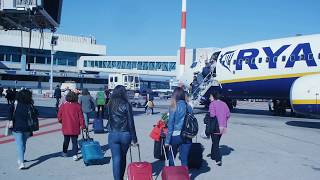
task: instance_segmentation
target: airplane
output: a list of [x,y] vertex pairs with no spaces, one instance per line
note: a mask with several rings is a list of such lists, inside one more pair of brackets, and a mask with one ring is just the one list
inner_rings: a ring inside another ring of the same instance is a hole
[[[247,43],[223,48],[213,53],[209,61],[215,62],[215,76],[209,81],[203,83],[199,98],[204,98],[201,96],[207,96],[211,91],[219,89],[226,98],[230,101],[233,99],[272,99],[274,103],[275,111],[283,109],[288,104],[295,113],[303,114],[320,115],[320,38],[320,34],[306,35],[284,38]],[[191,67],[184,73],[189,74],[193,71]],[[191,83],[192,79],[184,80],[186,82]]]

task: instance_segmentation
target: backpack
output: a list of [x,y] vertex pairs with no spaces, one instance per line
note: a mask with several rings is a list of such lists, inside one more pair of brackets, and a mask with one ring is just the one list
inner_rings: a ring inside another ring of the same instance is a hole
[[195,137],[197,135],[199,128],[198,129],[198,124],[197,120],[192,113],[189,113],[187,109],[188,107],[187,102],[186,104],[186,112],[184,120],[184,123],[181,131],[181,135],[183,138],[187,138],[191,139]]
[[33,105],[30,105],[28,108],[28,113],[29,119],[28,117],[28,122],[27,122],[30,129],[30,130],[34,131],[38,131],[39,129],[38,111],[37,110]]

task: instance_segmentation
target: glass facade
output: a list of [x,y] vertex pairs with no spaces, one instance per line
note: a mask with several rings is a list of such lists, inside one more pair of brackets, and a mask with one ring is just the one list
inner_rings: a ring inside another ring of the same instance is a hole
[[[36,64],[50,64],[51,62],[51,51],[47,50],[37,49],[23,49],[16,47],[14,47],[0,46],[0,61],[4,61],[16,63],[20,63],[21,61],[22,52],[23,50],[26,55],[27,63]],[[77,61],[82,54],[78,53],[65,52],[57,51],[54,56],[54,65],[71,66],[77,66]]]
[[176,62],[156,62],[136,61],[108,61],[90,60],[85,60],[83,65],[85,66],[83,67],[101,68],[114,69],[112,68],[121,69],[126,69],[130,70],[134,69],[139,70],[143,70],[162,71],[175,71],[176,69]]

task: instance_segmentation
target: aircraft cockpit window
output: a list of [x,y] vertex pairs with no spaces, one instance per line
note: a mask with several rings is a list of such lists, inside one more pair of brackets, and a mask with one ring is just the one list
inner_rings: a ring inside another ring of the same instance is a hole
[[262,58],[260,57],[259,59],[259,63],[262,63]]
[[313,60],[314,58],[312,53],[308,55],[308,60]]
[[218,58],[220,53],[222,52],[220,51],[216,52],[214,52],[210,58],[209,62],[210,60],[210,62],[215,61],[217,61]]
[[282,61],[285,62],[286,60],[286,56],[282,56]]
[[270,61],[270,57],[266,57],[266,62],[268,63]]

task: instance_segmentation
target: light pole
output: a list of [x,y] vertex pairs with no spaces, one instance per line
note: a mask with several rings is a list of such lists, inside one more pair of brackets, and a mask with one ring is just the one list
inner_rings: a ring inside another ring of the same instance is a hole
[[54,50],[54,46],[58,45],[57,44],[58,36],[56,36],[52,35],[51,42],[51,59],[50,74],[50,82],[49,80],[50,86],[50,95],[52,98],[53,86],[53,68],[54,54],[55,54]]

